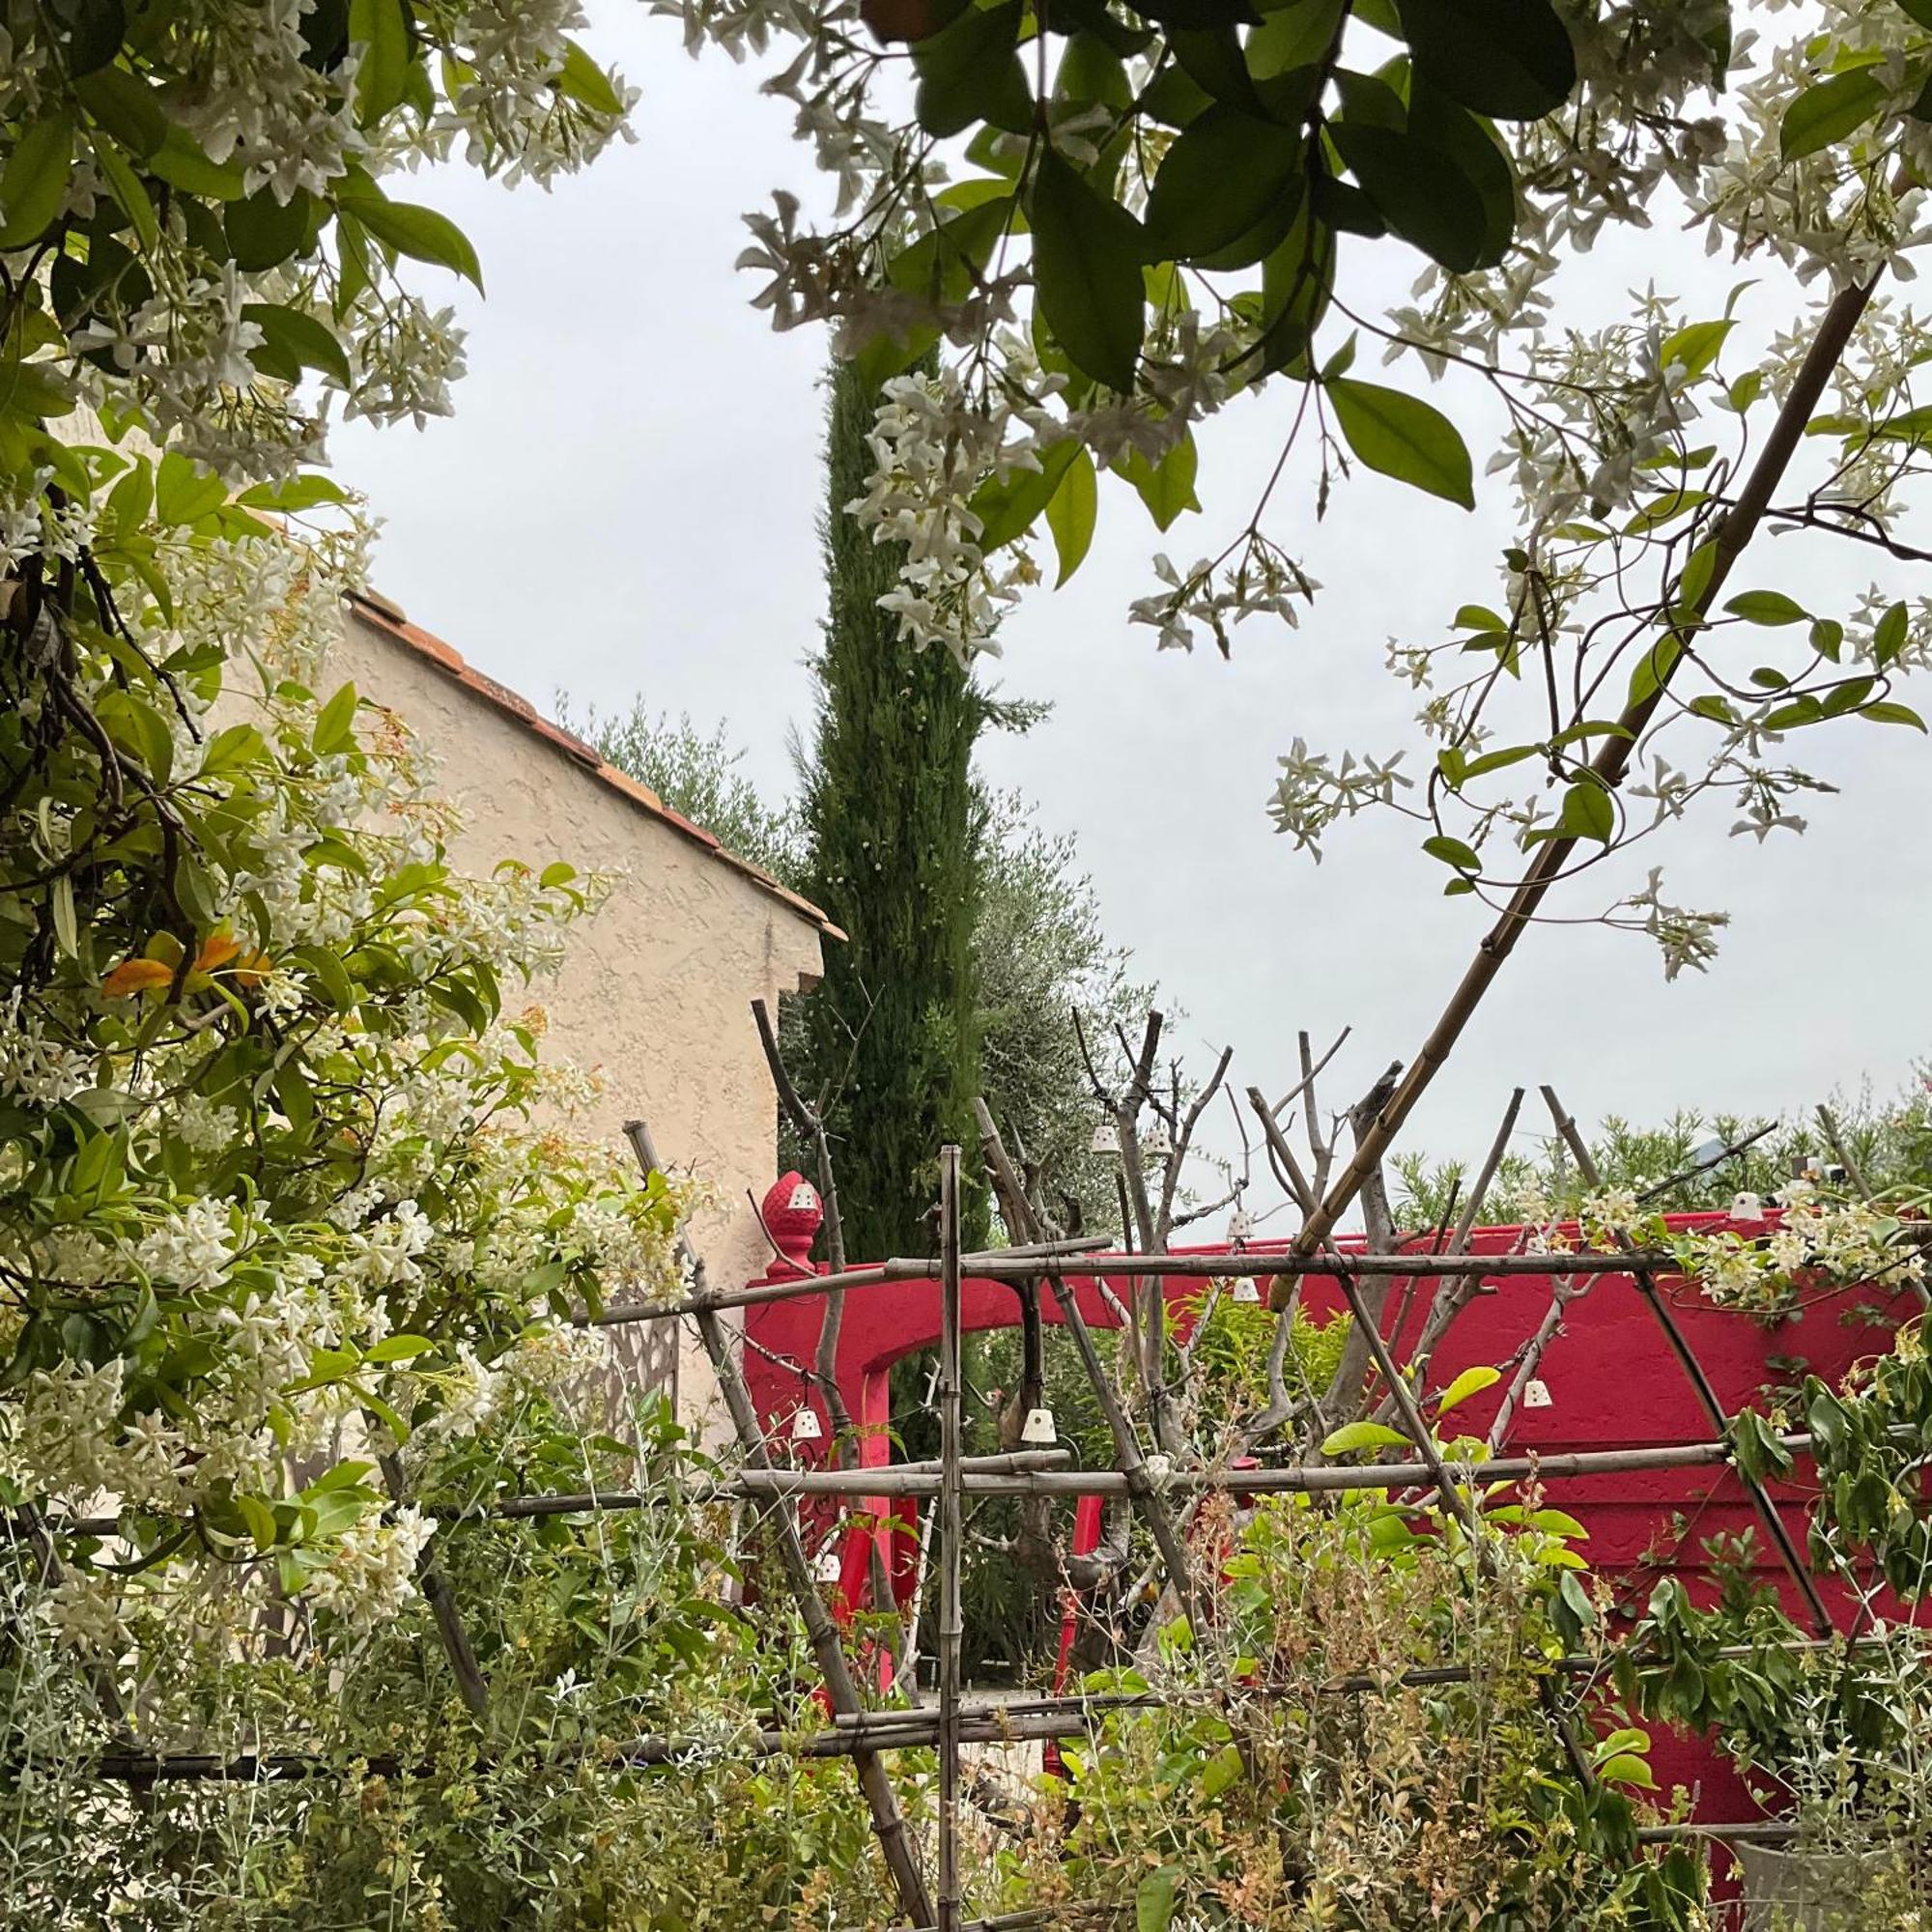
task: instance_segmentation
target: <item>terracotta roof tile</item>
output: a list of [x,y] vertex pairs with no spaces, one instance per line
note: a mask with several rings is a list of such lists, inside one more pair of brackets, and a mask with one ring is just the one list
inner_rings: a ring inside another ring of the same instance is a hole
[[830,937],[842,940],[846,936],[822,910],[781,885],[760,867],[725,850],[715,835],[668,807],[654,790],[604,761],[590,744],[540,715],[526,697],[472,668],[451,644],[408,620],[400,607],[376,592],[351,594],[351,605],[361,621],[424,657],[492,707],[548,742],[586,769],[597,780],[655,818],[678,831]]

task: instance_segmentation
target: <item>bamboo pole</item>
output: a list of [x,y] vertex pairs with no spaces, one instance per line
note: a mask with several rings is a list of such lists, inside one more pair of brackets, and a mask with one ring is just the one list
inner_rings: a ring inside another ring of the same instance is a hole
[[[488,1507],[430,1511],[452,1522],[492,1518],[521,1519],[662,1508],[685,1509],[712,1501],[854,1494],[930,1499],[941,1492],[937,1472],[888,1466],[845,1472],[783,1469],[766,1463],[729,1479],[684,1491],[575,1492],[510,1498]],[[1728,1442],[1699,1441],[1624,1449],[1444,1461],[1445,1471],[1459,1485],[1531,1480],[1547,1481],[1729,1463],[1733,1457]],[[1425,1461],[1242,1469],[1179,1469],[1162,1475],[1157,1488],[1179,1493],[1230,1492],[1237,1494],[1327,1493],[1434,1486],[1434,1470]],[[1017,1469],[1002,1473],[962,1473],[961,1493],[980,1497],[1130,1497],[1134,1491],[1122,1470]],[[70,1537],[116,1534],[118,1519],[47,1519],[46,1532]],[[1791,1455],[1810,1454],[1813,1444],[1809,1433],[1791,1433],[1775,1438]],[[1897,1432],[1899,1441],[1917,1440],[1911,1432]]]
[[[489,1693],[449,1584],[435,1561],[432,1548],[426,1545],[417,1556],[417,1584],[432,1612],[440,1643],[467,1710],[481,1723],[489,1722]],[[401,1460],[393,1451],[378,1460],[391,1501],[400,1506],[407,1498]]]
[[[814,1582],[793,1508],[782,1506],[770,1510],[781,1563],[822,1675],[826,1696],[834,1712],[857,1713],[862,1705],[839,1636]],[[873,1751],[863,1747],[854,1753],[855,1769],[903,1912],[922,1922],[931,1917],[931,1905],[884,1761]],[[680,1236],[679,1247],[699,1289],[696,1322],[751,1468],[770,1472],[771,1465],[755,1408],[715,1306],[703,1293],[702,1264]],[[636,1120],[626,1124],[626,1132],[646,1177],[660,1166],[647,1124]]]
[[[1826,308],[1764,444],[1714,536],[1714,562],[1698,594],[1674,611],[1662,641],[1678,646],[1679,658],[1664,662],[1654,646],[1649,659],[1657,674],[1648,695],[1624,706],[1616,731],[1605,736],[1589,768],[1596,782],[1612,795],[1621,786],[1646,727],[1667,694],[1676,663],[1690,655],[1686,635],[1704,619],[1760,524],[1877,285],[1874,278],[1840,290]],[[1576,836],[1559,836],[1543,844],[1526,875],[1480,944],[1461,980],[1410,1063],[1407,1072],[1358,1145],[1350,1162],[1296,1238],[1294,1253],[1311,1256],[1331,1234],[1448,1058],[1548,894],[1564,874],[1578,845]],[[1277,1280],[1269,1298],[1277,1310],[1287,1300],[1288,1283]]]
[[[1628,1274],[1638,1261],[1665,1274],[1678,1265],[1668,1251],[1643,1251],[1636,1255],[1588,1253],[1557,1256],[1432,1254],[1425,1250],[1373,1256],[1340,1249],[1303,1256],[1290,1251],[1128,1253],[1111,1247],[1109,1237],[1099,1236],[962,1256],[962,1272],[965,1277],[1002,1282],[1056,1279],[1075,1257],[1088,1263],[1080,1278],[1177,1276],[1219,1279],[1333,1277],[1345,1266],[1358,1276],[1453,1276],[1485,1280],[1551,1273],[1554,1260],[1565,1273]],[[707,1311],[724,1312],[837,1292],[939,1279],[937,1262],[914,1258],[897,1258],[834,1275],[808,1275],[654,1306],[617,1303],[572,1318],[575,1325],[592,1327],[678,1319]]]
[[[1710,1423],[1720,1438],[1727,1439],[1733,1422],[1657,1286],[1655,1276],[1646,1265],[1633,1267],[1633,1279],[1665,1336]],[[1780,1513],[1762,1482],[1733,1459],[1737,1472],[1772,1537],[1780,1559],[1801,1593],[1819,1635],[1829,1635],[1834,1628],[1811,1575],[1793,1543]],[[1579,1177],[1592,1190],[1601,1186],[1601,1178],[1581,1134],[1551,1087],[1546,1083],[1540,1090],[1559,1134],[1577,1161]],[[1629,1236],[1619,1230],[1617,1237],[1622,1247],[1634,1249]]]
[[[1192,1623],[1196,1614],[1190,1568],[1181,1541],[1159,1499],[1133,1429],[1113,1389],[1074,1292],[1070,1292],[1051,1260],[1044,1263],[1067,1332],[1072,1339],[1113,1437],[1122,1492],[1130,1497],[1153,1538],[1182,1611]],[[976,1097],[973,1106],[984,1158],[1010,1226],[1037,1235],[1036,1217],[984,1099]],[[1136,1257],[1137,1271],[1146,1272],[1145,1264],[1172,1257]]]
[[939,1626],[937,1639],[939,1788],[937,1909],[939,1932],[958,1932],[962,1919],[958,1853],[960,1772],[960,1708],[963,1632],[962,1586],[963,1511],[961,1501],[962,1371],[961,1367],[960,1150],[950,1143],[940,1150],[941,1315],[939,1398],[941,1447],[939,1512]]
[[[806,1734],[768,1724],[727,1740],[646,1735],[622,1744],[607,1753],[560,1752],[549,1763],[607,1762],[633,1767],[668,1766],[736,1748],[752,1756],[842,1757],[863,1748],[893,1749],[928,1747],[938,1741],[938,1715],[930,1706],[835,1717],[832,1726]],[[982,1743],[1089,1736],[1098,1720],[1112,1714],[1193,1709],[1165,1692],[1151,1692],[1011,1699],[960,1713],[961,1742]],[[104,1781],[277,1781],[343,1775],[341,1763],[303,1751],[223,1756],[212,1753],[146,1753],[124,1748],[97,1756],[85,1770]],[[1324,1696],[1377,1694],[1395,1690],[1461,1685],[1506,1673],[1508,1666],[1417,1665],[1387,1674],[1352,1673],[1295,1690]],[[1765,1653],[1798,1656],[1889,1648],[1902,1635],[1932,1644],[1932,1629],[1899,1625],[1886,1635],[1834,1639],[1783,1639],[1761,1645],[1728,1645],[1712,1654],[1719,1661],[1747,1661]],[[1567,1676],[1595,1677],[1605,1666],[1601,1655],[1572,1654],[1547,1660],[1541,1667]],[[442,1776],[437,1767],[379,1755],[358,1762],[376,1776]],[[1242,1692],[1264,1703],[1277,1692],[1264,1683]],[[1202,1710],[1226,1711],[1226,1699],[1200,1705]]]

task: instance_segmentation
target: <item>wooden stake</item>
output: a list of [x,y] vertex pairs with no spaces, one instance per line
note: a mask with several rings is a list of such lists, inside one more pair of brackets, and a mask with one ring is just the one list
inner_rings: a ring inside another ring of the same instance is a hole
[[958,1932],[962,1917],[957,1843],[959,1821],[961,1653],[963,1644],[961,1457],[962,1417],[959,1149],[951,1143],[940,1150],[941,1323],[938,1397],[941,1442],[939,1615],[937,1651],[939,1787],[938,1850],[938,1925],[941,1932]]
[[[1677,645],[1680,658],[1666,663],[1654,646],[1650,661],[1659,669],[1648,694],[1624,707],[1616,732],[1605,737],[1590,767],[1594,781],[1612,794],[1620,787],[1647,725],[1666,696],[1676,662],[1694,657],[1681,627],[1701,621],[1751,540],[1873,294],[1878,277],[1841,289],[1827,306],[1763,446],[1714,537],[1715,559],[1701,588],[1661,641]],[[1297,1254],[1313,1255],[1333,1231],[1454,1049],[1543,900],[1572,864],[1578,840],[1563,835],[1547,841],[1474,955],[1398,1087],[1295,1243]],[[1278,1280],[1270,1293],[1278,1308],[1288,1297],[1286,1284]]]
[[[863,1707],[838,1631],[817,1590],[799,1530],[796,1510],[786,1501],[768,1511],[776,1534],[781,1561],[824,1681],[825,1696],[836,1714],[857,1715]],[[922,1924],[930,1920],[932,1907],[884,1760],[873,1750],[863,1749],[854,1753],[854,1765],[903,1913]],[[696,1318],[700,1335],[717,1376],[750,1470],[767,1474],[774,1472],[755,1409],[715,1304],[703,1292],[703,1264],[680,1235],[679,1249],[698,1289]],[[624,1128],[646,1177],[660,1165],[647,1125],[635,1120]]]

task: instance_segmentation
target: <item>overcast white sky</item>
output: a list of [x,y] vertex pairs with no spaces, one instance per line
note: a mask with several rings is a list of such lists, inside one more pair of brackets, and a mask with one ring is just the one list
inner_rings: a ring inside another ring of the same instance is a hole
[[[787,111],[720,55],[689,62],[673,26],[619,0],[593,0],[591,43],[641,86],[637,140],[549,195],[448,172],[420,188],[467,228],[485,263],[488,300],[451,293],[471,330],[455,417],[424,431],[337,432],[336,463],[386,523],[375,582],[482,668],[547,706],[556,687],[608,710],[632,698],[727,726],[761,783],[788,785],[787,733],[810,715],[805,656],[823,609],[815,541],[822,336],[770,332],[731,266],[746,238],[739,219],[781,181],[810,193],[807,153],[789,140]],[[1039,591],[1006,627],[1005,691],[1054,703],[1050,723],[984,751],[985,777],[1027,793],[1048,827],[1076,831],[1112,933],[1186,1011],[1185,1041],[1236,1047],[1238,1078],[1285,1087],[1297,1028],[1356,1031],[1331,1100],[1414,1050],[1484,927],[1480,906],[1439,898],[1443,875],[1407,825],[1365,819],[1338,830],[1319,869],[1273,834],[1264,810],[1276,757],[1293,738],[1385,751],[1404,741],[1413,702],[1380,668],[1390,635],[1435,642],[1460,602],[1492,597],[1508,505],[1493,483],[1474,518],[1371,476],[1349,486],[1321,528],[1296,497],[1273,531],[1327,588],[1300,631],[1248,627],[1233,660],[1154,652],[1151,632],[1124,621],[1163,544],[1186,563],[1241,518],[1280,437],[1281,396],[1230,412],[1202,438],[1205,519],[1186,519],[1162,540],[1124,489],[1104,489],[1094,552],[1065,592]],[[1853,724],[1817,759],[1849,789],[1818,803],[1804,839],[1730,840],[1721,805],[1665,850],[1673,898],[1734,915],[1715,969],[1666,986],[1648,941],[1581,924],[1530,933],[1410,1130],[1409,1145],[1478,1153],[1512,1085],[1552,1080],[1578,1115],[1660,1116],[1675,1106],[1792,1110],[1866,1078],[1892,1089],[1932,1043],[1926,1002],[1928,746],[1914,732]],[[1671,260],[1689,260],[1707,312],[1718,313],[1734,273],[1654,236],[1588,268],[1596,294],[1612,301]],[[1420,265],[1384,253],[1387,297]],[[1591,880],[1563,910],[1584,911],[1605,896]]]

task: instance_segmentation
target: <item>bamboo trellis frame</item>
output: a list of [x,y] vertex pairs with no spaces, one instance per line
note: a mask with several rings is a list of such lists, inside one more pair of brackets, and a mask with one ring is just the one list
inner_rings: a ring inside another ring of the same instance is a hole
[[[960,1753],[967,1745],[1085,1737],[1111,1712],[1162,1707],[1157,1696],[1016,1698],[970,1711],[960,1701],[962,1502],[969,1497],[1129,1497],[1149,1521],[1181,1602],[1192,1599],[1184,1545],[1166,1508],[1166,1497],[1434,1490],[1451,1511],[1464,1491],[1483,1484],[1736,1463],[1719,1408],[1718,1438],[1621,1450],[1449,1460],[1435,1448],[1375,1322],[1369,1344],[1417,1451],[1414,1459],[1368,1463],[1151,1470],[1111,1387],[1068,1279],[1069,1262],[1095,1275],[1334,1278],[1361,1322],[1363,1276],[1465,1282],[1523,1276],[1620,1276],[1636,1282],[1694,1380],[1709,1386],[1659,1296],[1655,1278],[1678,1267],[1662,1250],[1476,1256],[1459,1252],[1111,1254],[1102,1239],[1031,1239],[1020,1247],[969,1256],[960,1253],[959,1150],[942,1149],[938,1255],[714,1293],[705,1289],[702,1261],[680,1244],[696,1287],[685,1300],[660,1307],[613,1306],[579,1319],[591,1325],[695,1318],[741,1442],[746,1465],[733,1475],[652,1493],[592,1491],[511,1497],[437,1513],[451,1520],[513,1520],[749,1499],[775,1524],[780,1561],[821,1670],[833,1722],[812,1732],[761,1727],[722,1747],[756,1755],[852,1759],[909,1932],[1010,1932],[1100,1908],[1066,1905],[970,1921],[964,1918],[957,1863]],[[735,1309],[906,1280],[935,1280],[941,1289],[940,1458],[925,1463],[819,1470],[775,1467],[722,1315]],[[871,1712],[863,1707],[838,1631],[815,1582],[792,1504],[804,1496],[934,1498],[940,1528],[937,1706]],[[967,1458],[961,1444],[961,1284],[965,1276],[1050,1285],[1114,1430],[1122,1460],[1115,1469],[1068,1470],[1064,1450],[1034,1450]],[[166,1781],[297,1781],[331,1772],[305,1754],[149,1754],[130,1749],[102,1753],[90,1768],[95,1776],[140,1786]],[[930,1891],[883,1761],[885,1752],[936,1747],[939,1777],[937,1889]],[[475,1711],[483,1687],[440,1576],[422,1578],[466,1702]],[[719,1741],[641,1736],[599,1760],[619,1766],[676,1766],[721,1747]],[[1313,1688],[1325,1694],[1472,1681],[1469,1665],[1414,1665],[1387,1679],[1341,1678]],[[1790,1829],[1771,1821],[1747,1828],[1678,1823],[1643,1828],[1645,1842],[1690,1837],[1778,1841]],[[981,1121],[988,1164],[1022,1234],[1037,1236],[990,1121]],[[120,1519],[41,1519],[40,1535],[112,1535]],[[1603,1669],[1601,1656],[1551,1659],[1551,1675],[1589,1678]],[[647,1128],[634,1121],[625,1128],[646,1173],[660,1164]],[[1794,1456],[1811,1449],[1808,1433],[1776,1438]],[[1778,1551],[1796,1577],[1804,1567],[1786,1536]],[[1746,1482],[1764,1510],[1777,1515],[1760,1485]],[[370,1768],[407,1776],[412,1767],[372,1763]],[[1561,1131],[1569,1119],[1548,1095]],[[1828,1649],[1825,1638],[1787,1648]],[[1818,1604],[1807,1572],[1801,1586]]]

